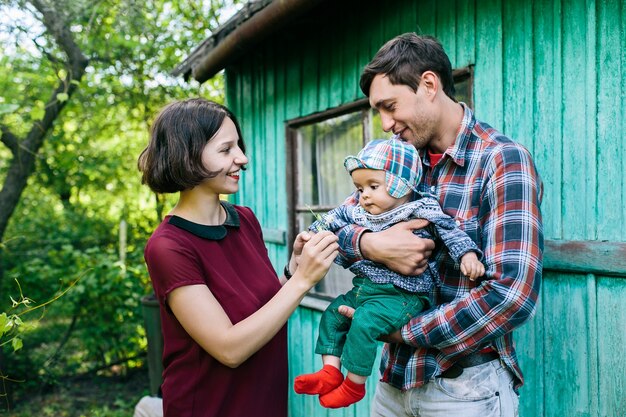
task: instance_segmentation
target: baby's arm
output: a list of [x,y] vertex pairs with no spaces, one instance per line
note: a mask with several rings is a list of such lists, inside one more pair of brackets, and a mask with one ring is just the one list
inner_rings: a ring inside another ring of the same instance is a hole
[[466,276],[472,281],[474,281],[478,278],[484,275],[485,271],[484,265],[479,261],[477,256],[475,252],[470,252],[465,253],[461,258],[461,263],[460,267],[462,273]]
[[[463,231],[459,228],[453,218],[443,212],[437,200],[430,197],[424,197],[411,204],[416,206],[413,213],[415,217],[423,218],[430,221],[434,227],[439,237],[448,249],[449,254],[455,262],[461,263],[464,256],[472,252],[473,256],[466,261],[466,269],[470,269],[467,265],[473,265],[477,262],[480,263],[479,258],[483,258],[483,253],[473,240]],[[464,271],[461,271],[466,275]],[[476,273],[481,271],[475,271]]]
[[[352,225],[355,221],[352,215],[352,211],[355,207],[344,204],[328,212],[328,213],[316,216],[317,220],[309,227],[309,231],[316,233],[326,230],[330,231],[334,233]],[[339,255],[336,257],[334,262],[346,269],[350,267],[353,263],[342,249],[341,242],[340,244]],[[340,242],[343,235],[339,234]]]
[[324,214],[315,214],[316,220],[309,228],[309,231],[315,232],[315,233],[326,230],[333,232],[333,233],[348,225],[354,223],[354,219],[352,218],[350,208],[344,205],[342,205]]

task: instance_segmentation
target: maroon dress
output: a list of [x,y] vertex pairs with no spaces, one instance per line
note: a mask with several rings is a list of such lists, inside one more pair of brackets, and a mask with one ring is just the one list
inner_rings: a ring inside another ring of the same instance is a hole
[[273,339],[235,370],[219,363],[188,335],[173,314],[166,301],[167,295],[176,288],[189,285],[207,285],[234,324],[250,316],[271,299],[280,290],[280,283],[270,262],[262,237],[261,228],[251,209],[222,203],[228,215],[224,226],[207,226],[193,223],[176,216],[167,216],[155,231],[146,245],[145,258],[156,295],[159,300],[164,341],[163,362],[164,366],[162,392],[165,417],[287,417],[288,374],[287,365],[287,333],[285,325]]

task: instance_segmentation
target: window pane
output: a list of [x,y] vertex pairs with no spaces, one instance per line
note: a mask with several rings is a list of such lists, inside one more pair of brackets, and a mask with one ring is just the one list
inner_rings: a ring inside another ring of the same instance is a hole
[[472,78],[468,77],[461,81],[455,83],[455,88],[456,92],[455,97],[457,101],[462,102],[467,104],[471,107],[472,103],[470,95],[470,89]]
[[353,190],[353,186],[349,176],[343,167],[343,160],[347,155],[355,154],[361,149],[363,141],[363,132],[362,111],[299,128],[297,136],[298,162],[299,166],[298,191],[297,201],[299,205],[339,205]]
[[370,137],[369,135],[370,140],[379,139],[388,139],[393,135],[390,133],[384,132],[380,115],[378,111],[374,109],[370,109]]

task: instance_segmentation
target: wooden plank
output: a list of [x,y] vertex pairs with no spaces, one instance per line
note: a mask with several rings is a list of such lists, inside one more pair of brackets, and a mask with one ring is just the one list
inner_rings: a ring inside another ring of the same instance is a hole
[[343,68],[342,72],[343,76],[342,85],[342,103],[346,103],[353,102],[362,95],[358,94],[357,96],[359,76],[360,78],[359,55],[358,49],[359,44],[357,41],[358,37],[359,23],[360,16],[355,13],[346,13],[343,22],[345,26],[345,32],[343,54]]
[[267,243],[271,243],[281,245],[287,245],[287,232],[285,229],[281,229],[269,228],[263,227],[262,229],[264,241]]
[[587,301],[585,305],[587,312],[587,320],[586,324],[587,336],[587,348],[588,354],[587,361],[587,369],[589,373],[589,381],[588,385],[589,393],[589,407],[590,415],[598,415],[599,382],[598,365],[598,353],[597,336],[598,332],[597,309],[597,292],[596,277],[592,274],[586,274],[586,287]]
[[354,73],[355,79],[353,84],[354,90],[353,97],[357,100],[363,100],[365,97],[360,88],[360,77],[365,66],[369,63],[375,52],[370,52],[370,47],[372,43],[372,27],[371,23],[375,18],[375,14],[377,14],[377,9],[373,7],[364,7],[355,24],[356,39],[355,40],[356,44],[355,55],[356,60],[355,64]]
[[436,32],[436,36],[442,44],[449,57],[453,68],[457,68],[458,64],[456,61],[456,7],[455,0],[441,0],[437,2],[437,11],[435,16]]
[[389,40],[385,38],[383,23],[382,19],[380,19],[380,15],[378,12],[378,8],[371,7],[372,12],[374,12],[369,18],[368,22],[369,24],[369,51],[366,61],[368,64],[381,47]]
[[436,16],[437,4],[435,0],[426,0],[421,2],[420,2],[416,12],[417,33],[423,35],[429,35],[436,36]]
[[[596,0],[585,0],[584,7],[585,24],[586,28],[585,37],[585,68],[584,91],[585,127],[586,145],[593,155],[597,155],[598,141],[596,122],[597,110],[597,57],[596,14]],[[585,156],[586,170],[589,174],[585,176],[585,192],[588,197],[584,200],[587,212],[591,215],[588,222],[575,224],[584,229],[586,233],[585,239],[596,239],[598,224],[597,210],[600,199],[605,200],[598,193],[598,158]]]
[[590,152],[595,152],[595,138],[588,136],[586,100],[588,78],[587,65],[587,22],[585,0],[574,0],[564,3],[562,12],[563,32],[563,92],[563,139],[567,144],[567,148],[564,152],[563,176],[564,180],[562,197],[563,201],[562,213],[564,229],[564,238],[568,240],[585,240],[593,237],[588,231],[588,225],[595,223],[595,212],[590,208],[595,202],[596,190],[591,193],[587,185],[590,177],[595,178],[596,173],[590,170],[590,157]]
[[300,49],[302,62],[302,104],[301,115],[308,115],[319,111],[318,101],[319,87],[319,58],[318,54],[320,49],[317,43],[318,38],[314,36],[309,35],[305,38],[301,40],[303,44]]
[[[275,129],[276,110],[275,63],[275,42],[268,42],[264,47],[263,59],[264,63],[264,69],[262,73],[263,81],[263,96],[264,106],[261,111],[263,120],[263,132],[261,138],[263,142],[263,155],[262,164],[264,168],[267,200],[263,203],[267,208],[266,222],[263,226],[268,226],[268,232],[281,229],[278,223],[279,212],[283,211],[285,206],[280,204],[280,198],[285,195],[276,192],[282,179],[284,165],[279,165],[277,155],[282,146],[277,141],[277,135]],[[264,236],[270,259],[278,274],[282,274],[281,270],[285,262],[281,255],[283,249],[278,246],[285,244],[287,239],[279,234],[270,236],[270,241],[264,231]],[[274,201],[274,204],[268,204],[268,201]]]
[[252,185],[249,201],[253,201],[249,205],[254,211],[261,225],[267,224],[268,214],[268,186],[266,179],[264,161],[266,157],[266,144],[264,138],[264,127],[265,123],[264,110],[265,105],[264,94],[263,75],[265,66],[264,59],[264,54],[258,49],[251,54],[248,60],[248,69],[251,80],[251,95],[249,96],[252,128],[249,136],[254,145],[251,153],[249,156],[250,162],[248,171],[252,173],[252,181],[248,182]]
[[[315,354],[315,346],[319,332],[318,325],[321,313],[313,310],[305,310],[303,317],[305,321],[302,325],[303,335],[305,338],[305,344],[303,347],[303,352],[306,356],[304,361],[304,373],[310,373],[319,370],[321,363],[321,358]],[[320,405],[317,396],[305,396],[305,404],[303,416],[323,416],[327,415],[324,408]]]
[[399,3],[397,9],[400,11],[398,33],[401,34],[409,32],[416,32],[416,10],[420,3],[412,0],[404,0]]
[[501,130],[503,125],[503,96],[502,87],[503,83],[502,24],[502,0],[487,0],[477,2],[476,6],[477,14],[475,85],[474,94],[476,115],[478,119],[486,121],[495,128]]
[[626,276],[626,243],[620,242],[576,241],[563,241],[547,240],[543,243],[545,248],[544,255],[544,269],[580,273],[589,273],[613,276]]
[[452,67],[464,67],[475,63],[476,27],[475,23],[476,15],[476,6],[474,1],[461,0],[457,0],[455,9],[457,10],[456,27],[456,38],[455,42],[456,46],[456,65]]
[[562,162],[563,145],[561,129],[561,97],[562,93],[560,41],[561,37],[560,24],[560,2],[534,3],[533,18],[534,26],[533,65],[534,92],[536,99],[533,104],[533,111],[535,123],[534,134],[536,138],[534,146],[534,157],[544,185],[542,208],[545,236],[554,239],[562,238],[561,200],[562,186]]
[[[255,148],[256,144],[254,140],[254,119],[253,100],[250,99],[254,94],[250,60],[246,60],[240,67],[241,87],[241,93],[240,97],[241,103],[240,108],[241,114],[238,115],[241,126],[241,131],[247,146],[247,155],[251,162],[254,160],[257,151]],[[256,174],[253,167],[250,165],[248,171],[242,175],[242,181],[240,181],[239,196],[240,204],[251,206],[254,211],[254,192],[256,192],[254,185]],[[250,189],[250,194],[246,191]]]
[[296,39],[290,36],[285,46],[286,50],[285,57],[285,97],[286,95],[285,119],[290,119],[302,116],[301,109],[301,64],[300,52],[301,52]]
[[615,92],[621,91],[620,81],[625,77],[620,55],[614,52],[620,51],[624,31],[620,35],[620,5],[618,0],[598,1],[597,56],[598,87],[597,130],[597,136],[601,142],[597,148],[598,157],[598,184],[597,193],[601,203],[597,205],[598,235],[601,239],[614,240],[620,240],[623,236],[623,228],[614,225],[622,225],[626,222],[625,211],[615,208],[625,207],[624,192],[614,192],[624,188],[624,152],[622,123],[624,115],[621,105],[622,95]]
[[[544,356],[544,321],[545,317],[543,305],[545,301],[542,290],[538,301],[536,315],[528,322],[518,329],[514,330],[514,341],[517,353],[524,378],[524,384],[520,390],[520,416],[544,416],[544,374],[543,365],[546,359]],[[544,281],[550,278],[551,273],[544,273]]]
[[626,377],[626,357],[623,353],[626,345],[626,308],[624,302],[626,298],[626,280],[617,280],[598,276],[598,282],[597,286],[598,296],[597,310],[598,332],[593,339],[598,345],[599,373],[598,394],[599,402],[597,415],[604,416],[626,416]]
[[544,282],[542,297],[546,299],[544,305],[545,349],[543,366],[546,381],[544,385],[545,397],[545,416],[591,416],[590,404],[592,404],[590,384],[594,380],[589,376],[594,371],[589,368],[590,359],[589,338],[595,337],[589,328],[589,313],[587,307],[590,298],[596,295],[588,293],[586,276],[572,276],[553,274],[554,278]]
[[383,23],[383,31],[384,43],[402,33],[400,27],[401,14],[403,11],[403,9],[399,7],[377,7],[378,14]]
[[336,107],[342,105],[343,76],[344,66],[345,31],[345,27],[342,24],[334,29],[334,41],[329,51],[332,71],[330,83],[330,90],[328,96],[330,108]]
[[305,415],[301,414],[304,409],[304,396],[296,394],[292,388],[295,377],[305,372],[304,367],[305,358],[304,357],[304,346],[307,336],[302,329],[302,324],[304,320],[303,315],[305,311],[299,307],[291,316],[288,323],[289,369],[289,415],[296,417]]
[[504,133],[523,145],[533,154],[534,123],[533,116],[534,90],[532,51],[532,4],[528,2],[503,2],[503,42],[504,58],[503,62],[504,68],[503,82],[504,110]]
[[318,69],[319,73],[318,96],[318,107],[315,111],[323,111],[330,108],[330,91],[331,79],[333,76],[334,69],[331,64],[332,37],[329,32],[324,32],[319,35],[318,41],[319,45],[319,50],[318,54],[319,60],[319,64]]
[[[619,123],[614,126],[617,132],[624,132],[626,128],[626,101],[626,37],[622,36],[621,39],[621,44],[618,50],[621,51],[621,57],[620,72],[622,76],[621,79],[621,104],[619,112]],[[624,0],[621,0],[621,26],[619,26],[619,30],[622,34],[626,33],[626,5],[624,4]],[[622,141],[621,150],[621,162],[622,172],[626,172],[626,145]],[[622,176],[622,196],[626,196],[626,181]],[[621,236],[620,240],[626,241],[626,228],[621,227]],[[624,221],[626,221],[626,213],[623,213]],[[623,203],[620,207],[624,207]]]
[[[274,127],[276,147],[277,175],[282,178],[277,184],[277,200],[279,205],[285,209],[278,211],[279,216],[277,224],[279,228],[288,230],[289,218],[289,213],[287,212],[289,192],[287,185],[287,180],[292,174],[291,167],[287,167],[286,162],[287,158],[286,117],[286,97],[287,93],[286,84],[286,65],[284,53],[275,52],[275,79],[274,83],[276,91],[275,94],[276,110],[274,121]],[[284,256],[287,256],[287,250],[283,247],[282,252]]]

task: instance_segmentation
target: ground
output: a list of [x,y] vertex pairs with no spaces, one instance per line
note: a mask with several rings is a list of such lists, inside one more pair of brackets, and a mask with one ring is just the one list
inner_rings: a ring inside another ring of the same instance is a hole
[[11,417],[128,417],[132,416],[135,405],[142,396],[149,394],[149,384],[148,371],[145,367],[129,371],[125,376],[99,376],[75,378],[62,381],[48,393],[16,393],[15,402],[11,411],[6,414]]

